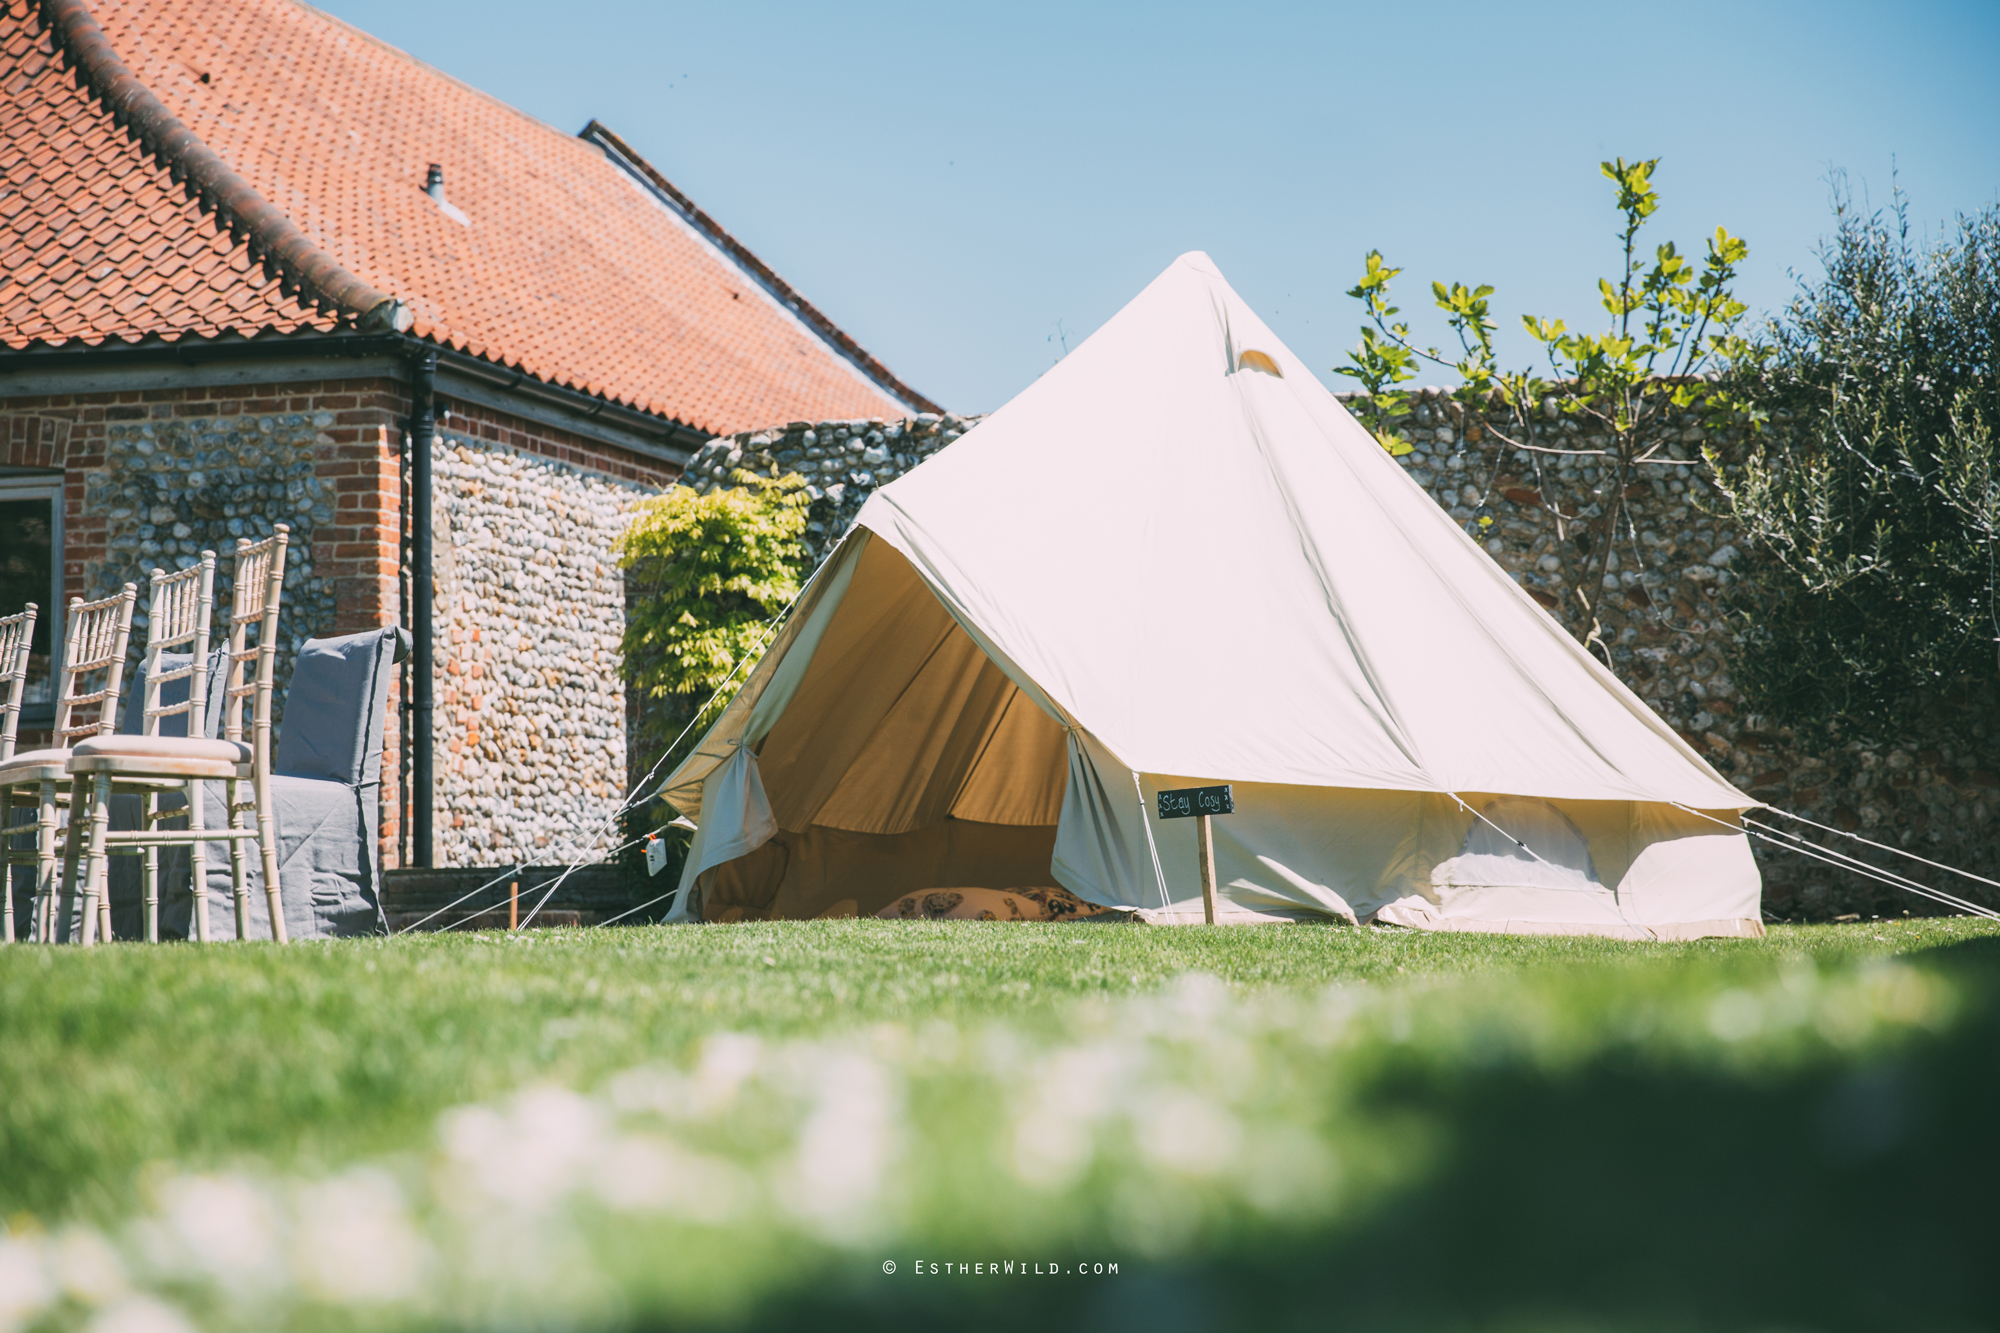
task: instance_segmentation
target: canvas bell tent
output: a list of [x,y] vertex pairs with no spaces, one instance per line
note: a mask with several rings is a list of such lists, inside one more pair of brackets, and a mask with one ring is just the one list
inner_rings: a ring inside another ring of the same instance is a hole
[[1184,255],[1094,336],[963,439],[871,498],[740,692],[662,793],[698,824],[674,917],[715,921],[872,914],[911,892],[1061,886],[1087,902],[1140,910],[1153,920],[1202,919],[1192,820],[1154,820],[1154,793],[1176,786],[1234,783],[1235,813],[1213,823],[1221,920],[1326,917],[1428,928],[1673,938],[1761,934],[1758,872],[1737,816],[1752,806],[1517,587],[1398,466],[1232,290],[1204,254]]

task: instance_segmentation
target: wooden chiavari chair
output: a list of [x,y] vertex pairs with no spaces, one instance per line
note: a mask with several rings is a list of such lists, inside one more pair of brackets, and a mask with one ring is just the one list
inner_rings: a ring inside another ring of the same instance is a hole
[[[15,754],[19,714],[31,652],[38,607],[30,602],[23,612],[0,619],[0,680],[5,686],[4,721],[0,721],[0,774],[4,772]],[[4,884],[4,908],[0,908],[0,942],[11,943],[16,940],[16,928],[12,868],[16,864],[35,862],[35,853],[16,851],[13,840],[21,834],[35,830],[34,823],[15,827],[12,823],[14,788],[0,785],[0,869],[0,884]]]
[[[236,556],[221,739],[106,735],[78,745],[70,766],[79,779],[92,776],[91,849],[85,884],[95,887],[105,875],[108,848],[186,843],[191,846],[194,937],[209,939],[204,842],[218,839],[229,843],[238,940],[248,937],[248,893],[244,843],[258,844],[274,941],[287,942],[278,872],[276,819],[269,788],[271,709],[278,625],[288,528],[279,524],[272,537],[260,542],[239,541]],[[108,829],[109,797],[115,784],[156,782],[164,778],[187,782],[190,794],[191,829],[113,832]],[[225,785],[226,828],[204,830],[199,807],[201,780],[221,780]],[[195,660],[201,670],[190,693],[190,704],[206,689],[207,627],[204,622]],[[251,701],[251,738],[244,740],[243,704]],[[249,781],[254,798],[248,803],[238,800],[241,783]],[[206,718],[198,710],[189,714],[192,734]],[[249,829],[242,815],[255,811],[256,829]],[[254,680],[244,680],[254,659]]]
[[[249,743],[254,755],[250,773],[252,800],[240,800],[240,779],[228,782],[226,806],[232,831],[242,829],[244,816],[254,814],[272,937],[281,944],[288,941],[280,890],[276,817],[269,781],[272,752],[272,707],[277,640],[288,539],[288,525],[277,524],[271,537],[253,545],[246,538],[238,542],[222,732],[226,740],[245,742],[244,704],[250,703]],[[232,887],[239,939],[247,932],[248,880],[242,839],[231,839]]]
[[[67,766],[73,741],[113,732],[118,724],[126,654],[137,591],[135,584],[126,583],[117,595],[88,603],[77,597],[70,602],[51,748],[17,753],[0,771],[0,787],[36,786],[38,799],[37,887],[34,905],[33,938],[47,943],[57,940],[58,891],[56,841],[57,811],[68,804],[72,812],[67,847],[68,872],[59,887],[65,897],[74,895],[74,862],[80,833]],[[100,923],[87,911],[80,932],[94,932]],[[99,904],[104,928],[109,926],[108,904]]]
[[[80,782],[72,806],[78,811],[82,777],[90,777],[92,827],[83,889],[87,902],[108,902],[108,855],[135,851],[143,856],[143,934],[147,942],[158,942],[160,848],[182,844],[189,848],[196,903],[197,938],[206,939],[206,918],[201,909],[206,880],[206,841],[201,779],[230,773],[247,756],[242,747],[205,739],[205,714],[215,555],[204,551],[198,563],[173,575],[157,569],[152,574],[141,727],[138,733],[95,737],[80,743],[72,753],[68,771]],[[120,793],[136,795],[141,803],[137,830],[109,830],[110,798]],[[165,685],[178,679],[190,682],[186,699],[177,703],[164,703]],[[186,737],[163,736],[162,722],[173,715],[186,717]],[[162,810],[160,797],[171,790],[186,794],[185,810]],[[191,656],[183,665],[168,666],[166,653],[185,647]],[[188,830],[162,830],[159,823],[186,815]]]

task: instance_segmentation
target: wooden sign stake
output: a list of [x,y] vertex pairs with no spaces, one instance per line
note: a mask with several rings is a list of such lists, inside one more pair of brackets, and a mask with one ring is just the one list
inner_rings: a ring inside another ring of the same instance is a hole
[[1206,924],[1213,925],[1216,920],[1216,898],[1213,843],[1211,817],[1205,813],[1196,817],[1200,876]]
[[1229,784],[1219,786],[1166,790],[1158,793],[1157,817],[1164,819],[1193,817],[1196,821],[1199,870],[1206,924],[1216,924],[1216,883],[1212,823],[1212,816],[1233,813],[1233,789]]

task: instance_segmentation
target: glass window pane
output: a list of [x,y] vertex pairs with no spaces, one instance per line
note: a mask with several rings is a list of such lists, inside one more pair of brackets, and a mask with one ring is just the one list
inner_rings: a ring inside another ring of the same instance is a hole
[[23,697],[24,704],[45,703],[52,701],[51,630],[60,609],[51,598],[55,565],[53,496],[31,498],[0,498],[0,615],[16,613],[31,601],[38,607],[28,678]]

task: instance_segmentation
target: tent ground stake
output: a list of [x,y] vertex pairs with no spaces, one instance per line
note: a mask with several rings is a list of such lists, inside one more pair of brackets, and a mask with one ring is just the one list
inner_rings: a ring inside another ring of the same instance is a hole
[[519,882],[516,880],[510,883],[509,912],[509,931],[518,930],[519,922]]

